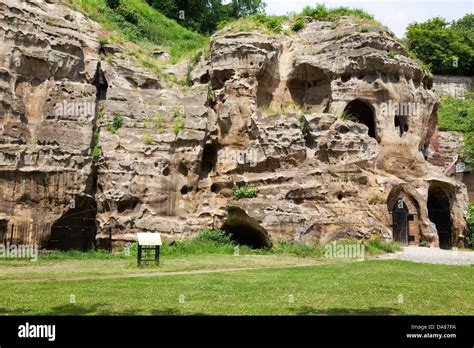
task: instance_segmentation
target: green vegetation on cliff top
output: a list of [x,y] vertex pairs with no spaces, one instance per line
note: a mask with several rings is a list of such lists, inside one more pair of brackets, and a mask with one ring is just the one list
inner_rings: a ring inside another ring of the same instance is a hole
[[[88,17],[101,23],[106,31],[105,36],[110,36],[112,41],[129,41],[147,46],[156,46],[164,49],[171,54],[171,60],[174,64],[181,59],[206,46],[210,40],[207,37],[184,28],[175,21],[168,18],[142,0],[125,0],[115,1],[116,7],[113,9],[107,5],[113,1],[102,0],[69,0],[70,5],[74,8],[81,9],[86,13]],[[116,33],[118,37],[112,35],[112,32]]]

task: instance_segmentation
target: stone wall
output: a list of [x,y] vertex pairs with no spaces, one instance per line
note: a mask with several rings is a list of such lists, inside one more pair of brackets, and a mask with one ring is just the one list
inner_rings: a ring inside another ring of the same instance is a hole
[[[436,110],[439,102],[431,80],[385,27],[371,26],[369,32],[361,32],[359,23],[348,17],[341,18],[336,29],[331,22],[312,21],[300,33],[275,37],[258,30],[248,33],[219,32],[212,38],[209,59],[205,55],[192,73],[193,87],[179,85],[144,68],[120,46],[108,47],[112,59],[100,59],[99,25],[56,0],[31,3],[7,0],[0,5],[0,98],[0,228],[14,241],[64,249],[91,244],[111,250],[136,239],[137,231],[160,232],[165,241],[188,238],[206,227],[220,227],[251,246],[262,246],[282,240],[300,240],[299,227],[306,226],[308,240],[324,243],[342,239],[366,239],[375,234],[389,241],[393,236],[390,215],[396,200],[401,199],[416,218],[406,232],[437,247],[439,243],[436,225],[429,220],[428,203],[431,194],[441,191],[451,213],[453,245],[457,245],[465,226],[466,186],[427,161],[429,151],[436,150]],[[58,111],[58,106],[84,103],[94,105],[88,119]],[[233,194],[234,186],[251,185],[259,189],[256,197],[240,199]],[[385,112],[389,102],[395,105],[411,103],[421,106],[417,113]],[[119,130],[109,127],[118,116],[121,120]],[[92,148],[100,147],[100,156],[92,156]]]
[[474,173],[472,172],[463,172],[465,173],[460,173],[456,174],[456,177],[466,185],[468,193],[469,201],[474,204]]
[[434,75],[433,84],[434,82],[434,88],[439,95],[444,95],[449,96],[455,98],[464,99],[464,94],[467,92],[472,92],[473,88],[474,78],[472,77],[455,76],[441,75]]

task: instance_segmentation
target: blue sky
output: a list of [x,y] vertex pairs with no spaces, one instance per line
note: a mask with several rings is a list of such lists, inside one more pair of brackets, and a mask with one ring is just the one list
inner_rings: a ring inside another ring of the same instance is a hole
[[362,8],[373,15],[378,21],[387,26],[399,37],[403,37],[407,25],[413,22],[422,22],[428,19],[438,16],[442,17],[450,21],[460,18],[469,13],[474,13],[474,0],[363,0],[328,0],[324,1],[308,0],[265,0],[268,14],[285,14],[291,11],[299,12],[307,5],[313,6],[317,3],[324,3],[328,7],[334,7],[345,6],[355,8]]

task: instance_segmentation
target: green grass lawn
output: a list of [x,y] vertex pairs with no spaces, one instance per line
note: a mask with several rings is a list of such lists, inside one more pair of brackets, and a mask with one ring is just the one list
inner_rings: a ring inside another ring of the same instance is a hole
[[[0,282],[0,313],[4,315],[194,315],[339,315],[474,315],[474,267],[421,264],[395,260],[373,260],[361,262],[351,262],[279,269],[266,269],[247,271],[138,278],[85,280],[64,282],[56,281],[25,283],[10,283]],[[75,297],[75,303],[70,303],[71,294]]]
[[239,256],[227,255],[188,255],[184,256],[170,256],[162,257],[159,267],[153,264],[142,267],[137,267],[135,258],[115,259],[88,258],[82,259],[64,259],[52,260],[47,258],[36,261],[18,260],[0,260],[0,281],[5,280],[37,279],[52,280],[60,278],[65,278],[89,276],[102,276],[160,272],[170,272],[200,270],[210,270],[232,268],[251,268],[296,266],[313,265],[331,262],[341,262],[336,259],[306,258],[288,255],[243,255]]

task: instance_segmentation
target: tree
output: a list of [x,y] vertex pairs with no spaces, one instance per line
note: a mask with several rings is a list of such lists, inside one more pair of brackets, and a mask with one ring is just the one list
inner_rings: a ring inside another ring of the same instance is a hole
[[473,15],[467,15],[456,22],[450,23],[439,17],[434,18],[422,23],[413,23],[408,26],[406,35],[407,39],[408,49],[415,54],[417,58],[421,59],[424,63],[432,65],[432,72],[435,74],[458,75],[471,76],[474,71],[474,49],[473,42],[474,20]]
[[257,13],[265,13],[266,4],[261,0],[233,0],[230,4],[231,9],[231,13],[230,13],[233,18],[239,18],[243,17],[250,16]]
[[225,4],[220,0],[147,0],[148,3],[168,17],[174,19],[179,23],[189,29],[205,33],[210,33],[214,32],[221,21],[226,21],[243,17],[258,13],[264,12],[265,4],[262,0],[233,0],[229,3]]

